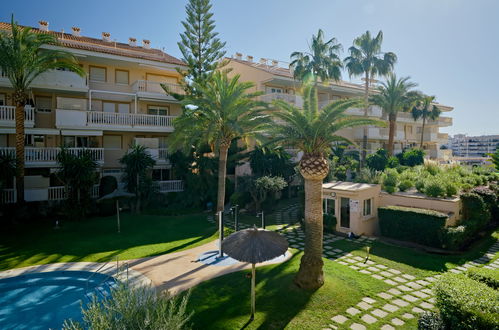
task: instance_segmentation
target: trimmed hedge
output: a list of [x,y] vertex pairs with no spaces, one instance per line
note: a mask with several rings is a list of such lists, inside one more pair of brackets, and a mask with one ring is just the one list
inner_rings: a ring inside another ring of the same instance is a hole
[[325,232],[334,233],[336,229],[337,222],[337,218],[333,215],[329,214],[323,214],[323,227]]
[[381,232],[383,236],[401,240],[409,241],[433,247],[441,247],[441,233],[448,217],[447,215],[436,211],[424,209],[412,208],[392,206],[378,208],[379,223]]
[[448,273],[440,277],[433,289],[436,296],[436,304],[440,311],[440,314],[445,324],[448,329],[499,329],[499,291],[493,289],[484,284],[474,280],[462,274],[456,274]]
[[470,268],[466,273],[467,276],[476,281],[477,281],[481,282],[494,289],[499,289],[499,273],[498,271],[494,269],[480,268]]

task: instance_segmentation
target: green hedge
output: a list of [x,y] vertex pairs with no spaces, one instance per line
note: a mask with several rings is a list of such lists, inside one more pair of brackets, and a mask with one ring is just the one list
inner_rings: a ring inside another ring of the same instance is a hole
[[382,236],[413,242],[429,246],[437,247],[441,247],[441,234],[446,222],[448,216],[442,213],[436,211],[423,209],[392,206],[378,208],[379,223]]
[[446,273],[435,284],[433,289],[436,296],[436,303],[447,329],[499,329],[499,291],[493,289],[484,284],[474,280],[462,274],[458,274]]
[[337,222],[337,220],[335,216],[330,214],[324,214],[323,217],[323,227],[325,232],[334,233],[336,228]]
[[480,268],[470,268],[466,273],[467,276],[476,281],[482,282],[483,283],[494,289],[499,289],[499,273],[498,271],[494,269]]

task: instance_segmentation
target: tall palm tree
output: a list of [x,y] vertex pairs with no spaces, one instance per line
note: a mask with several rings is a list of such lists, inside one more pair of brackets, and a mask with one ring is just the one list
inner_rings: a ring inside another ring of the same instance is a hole
[[412,108],[411,112],[412,116],[415,121],[422,119],[422,123],[420,145],[420,149],[423,149],[424,132],[425,126],[427,120],[436,120],[440,116],[441,110],[434,104],[436,97],[434,96],[421,95],[419,99],[416,103]]
[[341,79],[341,69],[343,65],[338,53],[342,50],[342,45],[337,42],[336,38],[332,38],[326,41],[324,39],[324,32],[319,28],[317,35],[313,35],[311,44],[309,46],[309,52],[293,52],[291,55],[291,62],[290,67],[294,69],[294,75],[295,79],[303,81],[307,79],[307,77],[313,77],[316,84],[319,78],[323,82],[329,80],[333,80],[337,81]]
[[[376,37],[372,38],[370,31],[367,31],[353,41],[353,45],[348,50],[350,55],[344,59],[345,64],[350,76],[362,76],[365,80],[364,89],[365,111],[364,115],[368,117],[369,101],[368,103],[370,82],[378,75],[383,76],[387,75],[392,70],[394,65],[397,60],[397,56],[391,52],[382,53],[381,49],[383,38],[383,34],[380,30]],[[367,138],[368,128],[364,126],[363,135],[361,157],[361,166],[365,165],[365,160],[367,152]]]
[[396,74],[390,74],[386,82],[381,83],[377,90],[380,93],[370,96],[370,102],[382,108],[384,112],[388,115],[389,125],[388,156],[393,156],[394,138],[396,127],[397,115],[399,111],[407,111],[415,104],[418,92],[410,90],[418,85],[417,84],[409,81],[410,77],[404,77],[397,79]]
[[266,108],[264,102],[256,101],[256,97],[261,95],[261,92],[250,93],[249,90],[255,85],[250,82],[239,82],[239,75],[229,78],[226,72],[217,71],[209,82],[203,85],[194,82],[194,88],[200,91],[200,96],[188,96],[183,100],[184,110],[183,114],[174,121],[175,132],[170,139],[170,146],[174,149],[189,149],[193,146],[199,147],[204,144],[208,144],[213,152],[218,153],[219,159],[217,205],[217,211],[223,211],[224,207],[227,160],[228,150],[233,140],[242,139],[246,141],[250,137],[254,137],[257,141],[261,138],[268,121],[268,116],[263,112]]
[[14,17],[12,16],[10,31],[0,31],[0,68],[9,80],[14,90],[13,101],[16,107],[15,112],[16,142],[16,162],[17,176],[16,174],[17,196],[18,202],[24,202],[24,145],[25,141],[24,118],[25,117],[24,108],[28,101],[28,94],[30,86],[35,78],[47,71],[60,68],[63,68],[84,76],[85,72],[78,64],[74,55],[66,51],[42,48],[45,45],[58,45],[57,39],[54,35],[46,33],[36,33],[27,27],[21,27],[14,21]]
[[349,140],[336,134],[340,129],[364,125],[384,124],[382,122],[365,118],[360,118],[346,115],[345,112],[348,108],[360,105],[362,100],[352,99],[335,101],[329,104],[319,111],[317,99],[316,85],[308,83],[304,86],[303,91],[304,104],[303,109],[298,108],[293,105],[281,100],[274,101],[274,106],[278,109],[271,113],[279,121],[269,128],[271,143],[275,144],[284,142],[289,145],[304,152],[299,164],[300,172],[305,181],[305,226],[306,238],[305,251],[302,258],[299,271],[295,278],[295,282],[299,287],[311,289],[320,287],[324,282],[322,267],[323,222],[322,195],[322,183],[329,171],[329,164],[327,158],[331,151],[332,143],[337,141],[351,143]]

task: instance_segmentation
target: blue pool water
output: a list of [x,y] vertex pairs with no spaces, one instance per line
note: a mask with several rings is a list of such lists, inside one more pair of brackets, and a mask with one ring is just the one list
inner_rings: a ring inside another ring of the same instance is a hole
[[35,273],[0,280],[0,329],[61,329],[64,320],[71,319],[80,321],[82,319],[81,308],[82,304],[86,305],[93,294],[97,297],[102,297],[109,294],[111,287],[115,286],[116,282],[113,278],[104,274],[81,271],[57,271],[53,272]]

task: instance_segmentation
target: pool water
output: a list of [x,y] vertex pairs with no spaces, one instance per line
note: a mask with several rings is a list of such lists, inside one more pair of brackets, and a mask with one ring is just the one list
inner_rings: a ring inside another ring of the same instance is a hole
[[28,274],[4,279],[0,279],[0,329],[61,329],[65,319],[72,319],[78,321],[82,320],[81,306],[88,303],[93,295],[101,298],[108,295],[112,287],[116,286],[116,281],[108,275],[83,271],[57,271]]

